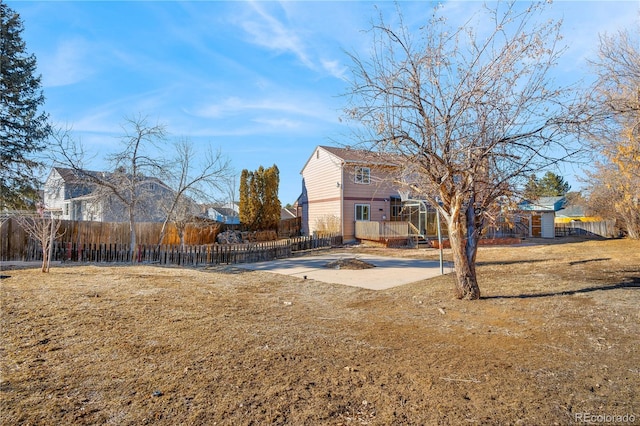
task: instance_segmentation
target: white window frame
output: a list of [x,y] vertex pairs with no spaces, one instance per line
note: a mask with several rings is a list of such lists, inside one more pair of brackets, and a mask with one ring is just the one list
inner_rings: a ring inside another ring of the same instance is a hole
[[[370,204],[355,204],[354,209],[354,216],[356,221],[370,221],[371,217],[371,209]],[[359,207],[361,210],[360,214],[361,212],[360,218],[358,214]]]
[[371,171],[369,167],[356,167],[355,170],[354,182],[357,184],[370,184],[371,180]]

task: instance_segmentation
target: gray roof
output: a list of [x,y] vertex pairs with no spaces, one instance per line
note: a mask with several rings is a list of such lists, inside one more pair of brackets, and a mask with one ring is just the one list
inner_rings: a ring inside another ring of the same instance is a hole
[[558,197],[541,197],[535,200],[525,200],[518,204],[518,207],[523,210],[532,211],[557,211],[563,208],[566,203],[566,197],[556,196]]
[[393,161],[393,155],[388,153],[384,153],[360,149],[356,149],[348,147],[340,148],[341,147],[319,146],[319,147],[348,162],[358,163],[375,164],[395,166],[398,163]]

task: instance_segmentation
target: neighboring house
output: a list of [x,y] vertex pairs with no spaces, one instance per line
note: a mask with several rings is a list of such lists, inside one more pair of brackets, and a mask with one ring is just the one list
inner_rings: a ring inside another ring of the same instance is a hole
[[[87,221],[116,222],[129,222],[127,207],[113,195],[101,195],[96,185],[90,182],[85,175],[89,174],[107,180],[113,175],[107,172],[85,171],[81,174],[72,169],[55,167],[51,171],[45,183],[43,202],[48,209],[60,209],[62,213],[61,220]],[[161,222],[167,217],[164,209],[170,203],[175,193],[157,178],[148,178],[137,187],[141,192],[149,195],[140,198],[135,219],[139,222]]]
[[224,224],[231,224],[235,225],[240,224],[239,215],[238,211],[235,204],[228,204],[224,206],[220,206],[216,205],[207,207],[205,216],[208,218]]
[[518,204],[518,208],[520,212],[520,218],[528,222],[529,232],[529,236],[547,238],[555,238],[555,221],[556,213],[564,208],[566,204],[566,197],[542,197],[536,200],[525,200]]
[[567,223],[575,221],[586,222],[591,222],[602,221],[603,219],[599,217],[595,216],[589,215],[586,208],[580,205],[569,205],[569,204],[564,207],[556,212],[555,223]]
[[302,193],[298,201],[301,211],[303,234],[310,235],[320,229],[342,233],[345,241],[355,241],[355,221],[401,221],[402,203],[398,192],[389,176],[397,166],[384,155],[357,149],[317,146],[301,170],[302,180]]
[[297,217],[297,209],[294,207],[289,208],[283,207],[281,210],[281,220],[284,220],[293,219]]

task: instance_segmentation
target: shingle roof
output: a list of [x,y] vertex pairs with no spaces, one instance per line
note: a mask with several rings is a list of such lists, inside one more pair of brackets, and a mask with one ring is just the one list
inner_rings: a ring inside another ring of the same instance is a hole
[[211,209],[215,211],[221,215],[226,216],[235,216],[237,215],[235,211],[233,209],[225,207],[211,207]]
[[[53,167],[66,183],[86,183],[87,181],[88,175],[101,179],[110,180],[114,174],[110,172],[103,172],[88,170],[81,170],[81,171],[69,168],[59,167]],[[151,176],[140,176],[148,182],[154,182],[161,185],[166,186],[159,178]]]
[[[56,171],[62,178],[65,182],[70,183],[83,180],[81,173],[73,169],[69,168],[57,167],[53,167]],[[94,175],[98,173],[98,172],[86,170],[83,170],[82,173],[90,174]]]
[[326,146],[319,146],[319,147],[342,159],[347,162],[360,163],[375,164],[395,166],[398,163],[393,161],[393,156],[388,153],[383,153],[361,149],[356,149],[348,147],[343,148]]
[[295,218],[296,216],[296,210],[292,208],[282,208],[281,211],[281,219]]

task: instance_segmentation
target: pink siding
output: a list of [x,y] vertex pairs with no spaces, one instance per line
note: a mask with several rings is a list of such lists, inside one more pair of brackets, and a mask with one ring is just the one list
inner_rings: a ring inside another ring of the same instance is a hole
[[305,165],[301,173],[303,178],[307,198],[303,202],[303,229],[308,235],[314,232],[318,220],[330,214],[341,218],[343,230],[344,241],[355,240],[355,204],[365,204],[370,206],[370,220],[375,221],[390,220],[390,197],[399,195],[388,176],[390,168],[370,166],[370,184],[355,183],[355,166],[368,166],[363,163],[344,160],[337,155],[321,147],[317,147]]
[[306,192],[306,199],[303,206],[303,230],[307,235],[311,235],[316,229],[317,221],[328,215],[334,215],[340,217],[341,213],[340,205],[341,187],[341,160],[337,157],[318,146],[309,159],[302,172],[303,182],[303,191]]
[[359,164],[347,164],[345,167],[344,180],[344,236],[345,240],[351,240],[355,239],[355,204],[368,204],[370,207],[370,216],[369,220],[376,221],[388,220],[390,217],[390,197],[398,194],[388,176],[388,169],[379,167],[371,166],[370,171],[371,180],[369,184],[356,183],[354,173],[356,166],[362,166]]

